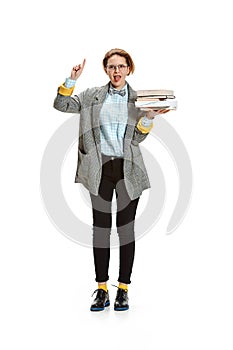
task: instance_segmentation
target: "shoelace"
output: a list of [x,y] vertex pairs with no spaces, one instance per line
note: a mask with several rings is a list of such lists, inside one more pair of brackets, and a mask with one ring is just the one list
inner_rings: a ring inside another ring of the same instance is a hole
[[120,288],[120,287],[113,284],[111,284],[112,286],[118,288],[119,289],[123,289],[124,291],[124,288]]
[[[92,298],[94,294],[100,290],[101,290],[105,291],[103,289],[99,288],[95,290],[94,291],[92,295]],[[126,292],[128,291],[126,291],[122,288],[120,288],[117,286],[113,284],[111,284],[112,286],[118,288],[116,289],[121,289]]]
[[129,291],[122,288],[120,288],[117,286],[112,284],[112,286],[118,288],[118,290],[122,290],[127,293]]
[[129,300],[127,291],[123,289],[118,287],[118,286],[112,284],[112,286],[116,287],[118,289],[117,294],[117,299],[122,302],[123,301]]
[[93,296],[96,292],[101,291],[99,290],[106,292],[102,289],[100,288],[98,288],[93,292],[92,296],[93,298]]
[[94,294],[99,291],[99,288],[97,289],[93,292],[92,296],[92,298]]

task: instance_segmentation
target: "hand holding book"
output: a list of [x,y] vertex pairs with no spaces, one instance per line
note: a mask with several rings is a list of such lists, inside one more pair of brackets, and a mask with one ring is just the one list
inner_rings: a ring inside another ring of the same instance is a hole
[[[137,93],[137,98],[135,104],[136,107],[141,109],[142,110],[148,111],[149,118],[153,118],[151,113],[149,112],[153,111],[156,111],[158,115],[159,114],[163,114],[171,110],[176,110],[177,106],[177,102],[175,98],[174,93],[172,90],[138,90]],[[156,115],[155,113],[154,116]]]
[[154,119],[156,115],[164,114],[170,111],[170,109],[161,109],[157,110],[150,108],[148,108],[148,111],[146,113],[146,117],[149,119]]

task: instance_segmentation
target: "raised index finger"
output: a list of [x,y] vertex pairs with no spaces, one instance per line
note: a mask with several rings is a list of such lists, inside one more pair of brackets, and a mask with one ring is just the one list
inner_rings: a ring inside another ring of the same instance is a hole
[[86,61],[85,57],[82,63],[81,67],[82,71],[84,67],[86,62]]

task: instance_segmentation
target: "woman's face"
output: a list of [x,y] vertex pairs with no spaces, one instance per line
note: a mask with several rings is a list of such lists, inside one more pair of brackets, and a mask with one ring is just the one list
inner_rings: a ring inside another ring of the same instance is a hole
[[127,65],[127,63],[125,57],[120,56],[116,54],[115,54],[108,59],[107,66],[105,69],[106,72],[109,77],[113,87],[119,90],[125,85],[126,76],[130,73],[130,69]]

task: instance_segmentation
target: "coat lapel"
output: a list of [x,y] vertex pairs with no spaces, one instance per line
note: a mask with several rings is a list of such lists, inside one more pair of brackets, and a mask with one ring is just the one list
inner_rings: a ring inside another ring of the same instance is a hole
[[100,112],[105,99],[107,93],[109,88],[109,84],[106,84],[106,85],[98,89],[94,97],[92,118],[93,127],[94,137],[98,151],[99,155],[99,157],[101,152],[100,141]]
[[135,102],[137,95],[136,91],[133,90],[129,84],[128,85],[128,97],[129,95],[128,102],[128,118],[127,123],[124,140],[124,154],[126,149],[127,150],[130,145],[131,141],[133,137],[135,126],[137,121],[138,115],[137,111],[138,111],[135,107]]

